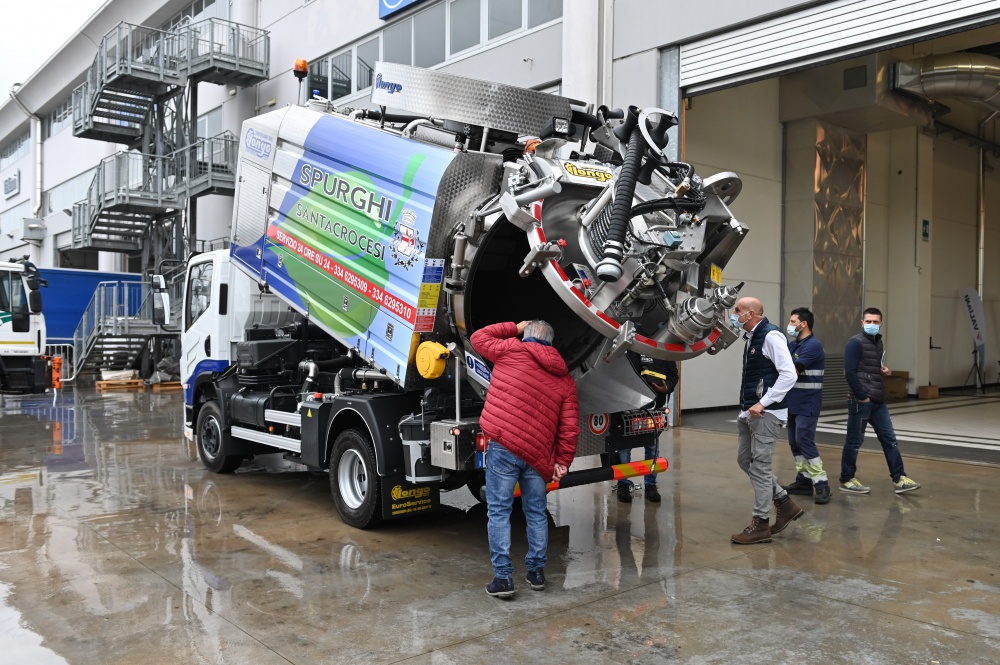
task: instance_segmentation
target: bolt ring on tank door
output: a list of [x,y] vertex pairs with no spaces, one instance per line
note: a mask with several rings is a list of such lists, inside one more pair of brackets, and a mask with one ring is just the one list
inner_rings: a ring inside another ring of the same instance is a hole
[[[553,259],[543,264],[540,269],[551,287],[570,308],[593,329],[610,339],[617,337],[621,328],[620,324],[597,307],[582,293],[574,287],[557,261]],[[671,360],[682,360],[694,357],[711,348],[722,336],[722,332],[716,327],[703,338],[689,345],[664,343],[637,334],[634,339],[626,342],[626,348],[656,358]],[[527,230],[529,245],[534,246],[546,243],[546,237],[540,224],[536,224]],[[540,208],[538,204],[531,207],[537,220],[539,216]]]

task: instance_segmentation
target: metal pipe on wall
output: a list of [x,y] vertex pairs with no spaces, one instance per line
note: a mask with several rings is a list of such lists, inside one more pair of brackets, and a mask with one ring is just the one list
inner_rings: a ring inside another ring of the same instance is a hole
[[40,219],[39,214],[42,208],[43,164],[41,126],[41,120],[38,116],[31,112],[27,108],[16,95],[22,83],[13,83],[9,91],[11,98],[17,105],[31,120],[31,133],[34,140],[35,154],[35,204],[31,215],[36,219]]
[[[984,146],[980,144],[977,150],[977,240],[976,262],[977,270],[977,291],[981,300],[984,299],[984,272],[985,250],[985,221],[986,213],[985,204],[986,170]],[[1000,111],[993,111],[979,124],[978,135],[980,139],[984,139],[986,125],[994,119]]]

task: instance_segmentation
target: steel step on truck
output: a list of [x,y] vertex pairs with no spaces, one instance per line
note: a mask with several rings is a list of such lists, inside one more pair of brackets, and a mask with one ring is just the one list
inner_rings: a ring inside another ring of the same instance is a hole
[[328,470],[336,510],[346,523],[360,528],[438,507],[440,492],[467,486],[481,500],[484,481],[484,438],[477,421],[490,385],[491,368],[468,342],[472,332],[495,322],[546,319],[555,329],[555,344],[576,379],[582,417],[577,456],[600,456],[597,468],[572,471],[549,489],[664,471],[667,461],[660,458],[618,465],[616,451],[652,443],[666,425],[666,412],[648,409],[654,393],[635,371],[628,353],[679,361],[722,350],[738,337],[726,318],[740,288],[722,285],[722,271],[748,231],[727,208],[742,188],[735,173],[722,173],[703,180],[690,165],[666,157],[667,131],[677,118],[663,109],[596,110],[564,97],[397,64],[376,63],[370,109],[336,108],[322,98],[255,117],[243,123],[230,249],[197,255],[189,261],[185,294],[182,349],[186,434],[195,438],[202,462],[214,472],[233,472],[247,459],[272,452],[316,470]]

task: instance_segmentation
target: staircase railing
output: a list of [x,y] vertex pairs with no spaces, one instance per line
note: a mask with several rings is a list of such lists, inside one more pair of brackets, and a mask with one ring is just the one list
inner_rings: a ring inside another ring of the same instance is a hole
[[103,159],[97,167],[85,200],[73,205],[73,243],[78,246],[84,243],[92,233],[94,224],[100,212],[109,206],[134,204],[161,208],[178,204],[175,192],[166,186],[166,177],[173,169],[171,156],[156,156],[133,152],[121,152]]
[[186,66],[191,70],[208,69],[215,66],[219,61],[238,70],[245,68],[250,68],[266,73],[269,69],[269,36],[266,30],[239,24],[225,19],[211,18],[176,29],[186,40],[188,51],[186,55]]
[[172,186],[170,191],[179,196],[185,196],[218,186],[234,187],[239,145],[238,139],[230,132],[226,131],[216,136],[201,139],[192,145],[176,151],[170,155],[171,164],[181,178]]
[[[94,120],[111,124],[126,124],[131,126],[136,123],[91,118],[102,91],[118,77],[139,75],[152,83],[181,84],[180,54],[189,40],[186,34],[165,31],[121,22],[104,36],[98,46],[98,52],[87,74],[85,81],[73,91],[72,100],[74,129],[79,130]],[[118,94],[123,97],[130,96],[125,90]],[[143,111],[142,107],[137,103],[136,112]]]
[[77,377],[85,364],[98,339],[102,337],[123,337],[133,334],[147,334],[152,320],[152,302],[148,295],[151,289],[150,282],[129,282],[107,281],[99,283],[74,333],[73,344],[73,376],[64,381],[71,381]]

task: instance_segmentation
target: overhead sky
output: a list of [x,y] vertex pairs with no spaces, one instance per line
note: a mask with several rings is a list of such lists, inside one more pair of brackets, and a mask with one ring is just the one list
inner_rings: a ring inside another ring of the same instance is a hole
[[54,53],[104,4],[105,0],[42,0],[20,1],[6,0],[2,4],[2,17],[0,21],[0,106],[9,101],[9,89],[14,82],[24,82]]

